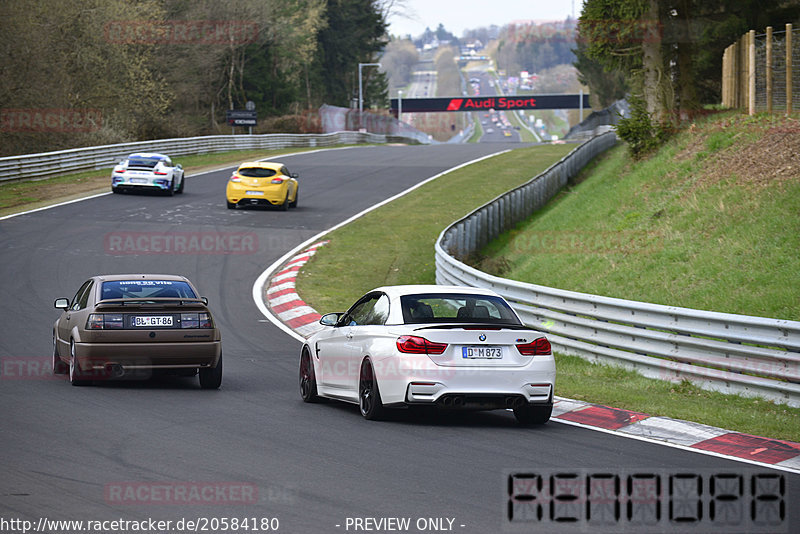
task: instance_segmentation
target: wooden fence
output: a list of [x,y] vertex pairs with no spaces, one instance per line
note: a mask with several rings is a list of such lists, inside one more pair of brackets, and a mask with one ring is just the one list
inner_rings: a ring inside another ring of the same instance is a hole
[[789,113],[800,110],[800,30],[793,30],[792,24],[786,24],[785,31],[773,31],[772,27],[766,28],[766,33],[758,35],[752,30],[744,35],[725,50],[723,57],[722,84],[722,103],[725,107],[747,109],[750,115],[760,111]]

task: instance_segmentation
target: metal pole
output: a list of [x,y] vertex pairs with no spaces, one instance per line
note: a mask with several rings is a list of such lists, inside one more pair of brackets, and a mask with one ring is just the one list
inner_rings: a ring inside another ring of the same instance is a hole
[[755,50],[755,30],[750,30],[747,35],[748,59],[748,115],[754,115],[756,111],[756,66],[755,61],[756,57]]
[[792,71],[793,67],[792,62],[792,30],[793,28],[791,23],[787,23],[786,26],[785,48],[786,60],[785,62],[786,66],[786,80],[785,84],[786,88],[786,115],[791,114],[793,110],[792,76]]
[[402,90],[398,90],[398,121],[402,123],[402,95],[403,91]]
[[582,86],[580,87],[579,100],[579,108],[580,112],[579,117],[579,122],[583,122],[583,93]]
[[359,62],[358,69],[359,99],[358,97],[359,105],[359,130],[363,129],[363,97],[362,74],[362,68],[363,64]]

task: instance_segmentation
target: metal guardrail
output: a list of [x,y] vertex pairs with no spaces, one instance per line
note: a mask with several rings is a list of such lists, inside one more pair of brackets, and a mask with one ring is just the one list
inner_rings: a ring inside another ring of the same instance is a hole
[[275,134],[253,135],[221,135],[136,142],[66,150],[0,158],[0,182],[28,178],[46,177],[61,174],[112,167],[131,153],[140,152],[159,152],[175,156],[221,152],[235,150],[287,148],[296,147],[325,147],[343,144],[409,142],[407,138],[351,131],[344,131],[328,134]]
[[490,288],[508,300],[526,324],[544,332],[556,350],[637,370],[645,376],[668,380],[688,379],[708,389],[763,397],[793,406],[800,406],[800,322],[704,311],[611,298],[557,289],[505,279],[484,273],[459,261],[478,251],[501,233],[546,204],[591,158],[614,143],[614,133],[607,133],[584,143],[559,162],[527,183],[501,196],[454,223],[442,232],[435,245],[436,283]]

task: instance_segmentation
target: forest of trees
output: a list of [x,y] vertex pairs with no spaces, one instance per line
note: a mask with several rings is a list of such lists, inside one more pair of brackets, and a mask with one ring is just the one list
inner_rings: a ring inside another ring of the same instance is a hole
[[692,115],[705,104],[719,104],[721,97],[721,62],[724,49],[749,30],[763,31],[766,26],[783,27],[785,23],[800,21],[800,4],[795,0],[586,0],[578,24],[577,64],[583,82],[588,84],[592,93],[601,95],[605,104],[629,90],[634,97],[642,100],[645,111],[656,121],[668,121]]
[[419,61],[419,53],[412,41],[405,39],[393,39],[386,46],[383,54],[380,60],[381,68],[389,77],[389,93],[395,96],[397,89],[407,86],[411,81],[413,72]]
[[573,51],[575,44],[574,34],[575,20],[568,19],[564,22],[540,24],[512,24],[503,27],[496,41],[496,49],[493,54],[496,60],[498,69],[504,70],[510,74],[525,71],[533,73],[562,64],[571,64],[576,60]]
[[[358,62],[374,62],[386,44],[387,13],[398,0],[105,0],[16,0],[0,2],[0,51],[0,110],[98,110],[103,118],[100,127],[90,133],[20,131],[14,128],[0,128],[0,152],[5,155],[135,140],[229,132],[225,120],[225,109],[243,109],[248,99],[255,103],[260,119],[270,116],[300,114],[324,104],[348,106],[356,95]],[[387,77],[377,69],[364,68],[365,106],[386,104]]]

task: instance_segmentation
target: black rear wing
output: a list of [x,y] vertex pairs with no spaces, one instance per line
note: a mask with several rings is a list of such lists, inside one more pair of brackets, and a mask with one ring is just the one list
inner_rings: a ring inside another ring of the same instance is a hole
[[208,302],[206,298],[156,297],[144,297],[142,298],[125,298],[103,299],[97,302],[96,308],[129,307],[143,307],[147,306],[162,307],[169,305],[187,306],[196,307],[200,306],[205,307]]

